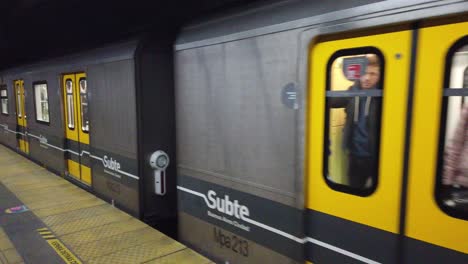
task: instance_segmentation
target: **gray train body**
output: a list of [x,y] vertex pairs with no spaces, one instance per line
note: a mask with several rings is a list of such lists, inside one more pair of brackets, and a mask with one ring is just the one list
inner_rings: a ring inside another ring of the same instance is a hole
[[[307,106],[308,59],[311,45],[317,36],[388,25],[467,11],[468,5],[462,1],[365,1],[284,1],[253,7],[194,23],[185,27],[178,37],[175,48],[176,82],[177,154],[179,229],[180,239],[222,263],[293,263],[311,259],[311,254],[324,263],[344,263],[351,260],[330,252],[314,251],[304,239],[309,221],[317,221],[330,228],[325,238],[332,240],[337,220],[323,214],[306,218],[304,173],[305,153],[305,110]],[[396,252],[396,236],[381,243],[388,253],[372,253],[390,263],[396,262],[397,256],[390,252]],[[341,238],[353,244],[352,234],[347,238],[346,229]],[[243,208],[248,213],[241,215],[236,209]]]
[[[26,114],[34,116],[32,82],[47,81],[49,94],[50,125],[40,124],[30,117],[27,130],[30,146],[30,158],[65,177],[67,148],[64,133],[64,110],[61,77],[64,73],[86,72],[89,88],[90,148],[93,183],[89,190],[160,229],[171,230],[178,221],[179,239],[221,263],[291,263],[311,261],[311,255],[323,263],[356,263],[356,259],[346,258],[343,254],[316,248],[304,239],[310,231],[320,237],[343,243],[342,248],[352,245],[356,234],[383,238],[379,250],[357,252],[385,263],[396,263],[398,237],[374,230],[364,234],[361,226],[329,215],[315,213],[311,216],[305,205],[305,133],[310,45],[319,36],[412,22],[417,20],[460,14],[468,11],[467,1],[398,1],[340,1],[327,2],[311,1],[277,1],[255,6],[188,25],[180,33],[174,46],[171,37],[131,41],[73,56],[1,72],[0,83],[8,87],[10,116],[0,115],[0,142],[14,149],[18,148],[13,83],[17,79],[24,80],[26,92]],[[154,195],[154,171],[149,164],[149,157],[155,150],[163,150],[169,154],[171,162],[166,172],[168,194],[161,196]],[[445,255],[442,249],[414,243],[407,263],[423,263]],[[120,177],[106,173],[102,160],[105,156],[111,157],[122,165]],[[450,251],[449,256],[455,264],[467,256]],[[331,229],[308,230],[311,221]],[[334,233],[338,228],[342,235],[338,240]],[[416,250],[427,249],[428,255]]]
[[[17,150],[17,123],[13,82],[20,79],[24,81],[27,128],[26,133],[30,151],[28,157],[52,171],[62,175],[133,215],[174,235],[176,211],[175,174],[175,165],[170,165],[166,171],[168,192],[163,196],[156,195],[154,189],[154,171],[149,165],[149,157],[155,150],[164,150],[171,158],[175,158],[174,106],[173,97],[172,44],[170,36],[156,40],[149,39],[128,41],[83,53],[8,70],[0,73],[0,83],[7,86],[9,98],[9,115],[0,115],[0,143]],[[67,168],[65,160],[68,155],[73,155],[66,144],[62,79],[64,73],[86,73],[88,89],[90,130],[89,153],[80,153],[84,156],[89,155],[92,178],[92,186],[87,186],[67,176]],[[48,89],[50,124],[36,122],[35,117],[33,85],[35,81],[46,81]],[[103,165],[111,159],[120,164],[119,172],[111,171]]]

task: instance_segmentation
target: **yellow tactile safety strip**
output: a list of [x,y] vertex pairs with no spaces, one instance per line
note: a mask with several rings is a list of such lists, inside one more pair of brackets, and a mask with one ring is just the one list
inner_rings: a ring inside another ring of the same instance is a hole
[[[54,248],[63,259],[73,259],[69,256],[76,256],[75,260],[84,263],[178,263],[210,263],[210,261],[178,242],[168,237],[138,220],[92,195],[8,149],[0,145],[0,182],[16,195],[45,225],[45,228],[37,231]],[[0,232],[0,251],[2,244],[2,236]],[[3,257],[0,253],[0,264],[3,264]],[[7,250],[15,250],[12,246]]]
[[116,253],[103,256],[90,260],[89,263],[97,263],[95,264],[104,263],[125,264],[135,262],[140,263],[159,258],[184,249],[185,248],[182,244],[178,243],[174,243],[171,239],[165,236],[162,236],[158,239],[156,239],[146,243],[133,246],[134,247],[127,248]]
[[82,232],[65,235],[61,237],[64,242],[68,244],[73,244],[77,246],[97,241],[120,234],[137,230],[146,227],[146,225],[137,219],[131,218],[130,220],[113,223],[106,225],[96,227],[82,231]]
[[186,258],[187,259],[192,259],[199,263],[204,263],[205,259],[191,250],[186,248],[186,249],[181,250],[174,253],[166,257],[163,257],[155,259],[145,263],[152,264],[174,264],[185,263]]
[[57,254],[62,258],[65,263],[70,264],[82,264],[82,263],[64,244],[58,239],[56,237],[48,228],[41,228],[37,229],[38,233],[42,236]]
[[23,260],[16,250],[6,234],[2,228],[0,226],[0,264],[3,264],[24,263]]

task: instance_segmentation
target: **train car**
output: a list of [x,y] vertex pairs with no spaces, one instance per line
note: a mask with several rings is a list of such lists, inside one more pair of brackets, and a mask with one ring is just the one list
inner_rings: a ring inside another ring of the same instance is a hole
[[[467,83],[468,5],[466,1],[386,1],[360,0],[355,1],[279,1],[259,4],[187,25],[178,36],[175,47],[177,158],[179,239],[221,263],[468,263],[468,242],[467,173],[455,176],[453,170],[467,167],[459,146],[467,145],[462,123],[466,120]],[[459,165],[447,156],[458,155]]]
[[[172,37],[154,34],[147,37],[126,41],[84,52],[7,70],[0,73],[1,110],[0,121],[0,142],[14,149],[45,167],[103,198],[118,207],[174,236],[176,217],[175,166],[167,159],[175,159],[175,130],[174,121]],[[152,153],[161,154],[159,160],[151,160]]]

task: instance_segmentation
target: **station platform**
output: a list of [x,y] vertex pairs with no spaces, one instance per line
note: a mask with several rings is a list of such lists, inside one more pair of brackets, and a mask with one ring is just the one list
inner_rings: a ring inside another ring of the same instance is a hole
[[126,263],[213,263],[206,258],[160,232],[60,177],[52,173],[5,147],[0,144],[0,264],[13,263],[75,263]]

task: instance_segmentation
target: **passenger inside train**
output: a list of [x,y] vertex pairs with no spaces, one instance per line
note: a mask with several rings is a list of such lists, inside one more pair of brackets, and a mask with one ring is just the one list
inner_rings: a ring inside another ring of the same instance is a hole
[[380,90],[381,69],[380,60],[376,54],[361,54],[353,56],[346,56],[335,58],[330,73],[330,91],[345,91],[341,93],[328,93],[327,102],[329,109],[329,130],[330,152],[328,164],[329,180],[342,185],[346,185],[354,189],[368,189],[375,183],[378,167],[378,149],[380,125],[381,98],[373,91]]
[[[468,212],[468,102],[468,98],[463,96],[458,96],[455,94],[447,94],[447,110],[445,136],[445,143],[442,180],[443,187],[441,188],[442,198],[445,205],[458,209],[464,212]],[[468,89],[468,45],[465,45],[456,51],[453,56],[451,71],[450,81],[448,90]]]

